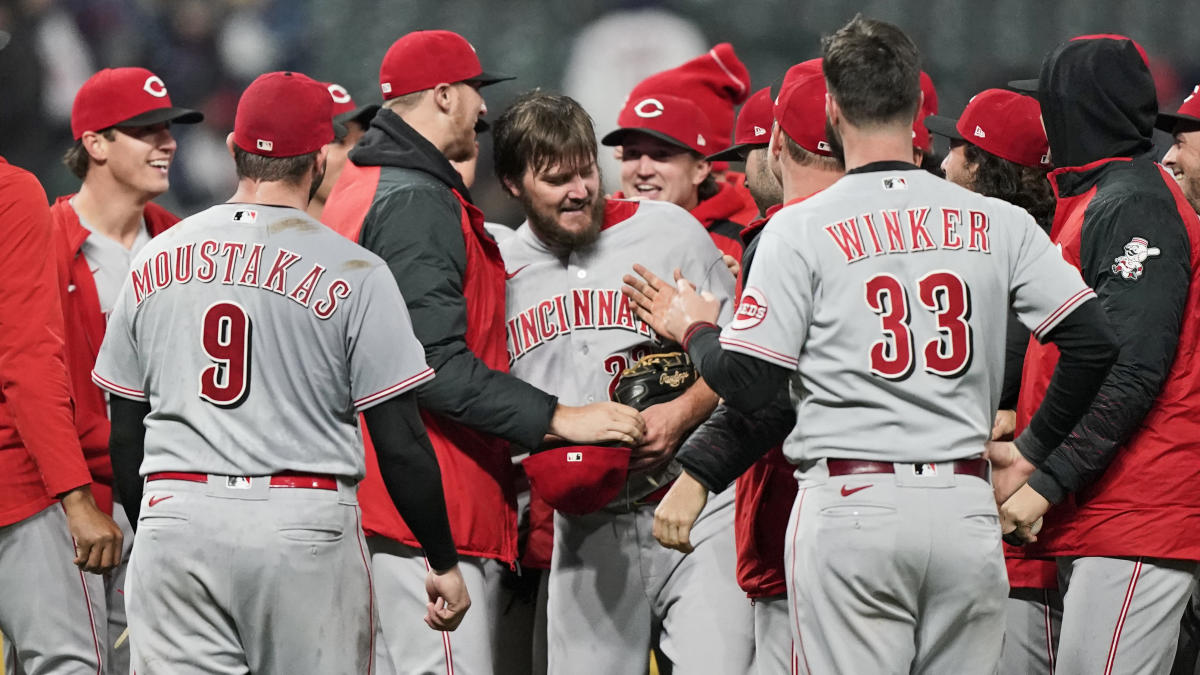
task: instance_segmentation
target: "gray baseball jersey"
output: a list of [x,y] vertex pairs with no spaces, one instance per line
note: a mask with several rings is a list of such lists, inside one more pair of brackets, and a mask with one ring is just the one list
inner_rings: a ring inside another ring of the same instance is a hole
[[288,470],[361,479],[366,467],[355,413],[403,392],[434,376],[412,331],[401,295],[384,261],[296,209],[224,203],[184,220],[146,246],[136,259],[113,314],[92,377],[97,384],[119,395],[152,403],[146,422],[145,459],[140,472],[188,471],[222,475],[270,475]]
[[765,229],[737,314],[721,335],[722,347],[795,370],[791,386],[800,421],[783,448],[793,463],[829,457],[900,462],[938,462],[979,455],[989,435],[1001,388],[1006,315],[1010,300],[1020,319],[1040,339],[1093,293],[1023,209],[979,195],[920,171],[876,171],[847,175],[821,194],[777,212]]
[[[621,294],[622,278],[636,262],[644,265],[662,278],[669,279],[676,266],[700,288],[709,290],[720,300],[722,321],[731,316],[734,280],[707,234],[686,211],[665,202],[609,200],[601,242],[562,260],[544,246],[526,223],[499,243],[509,277],[506,300],[508,347],[512,374],[558,397],[561,403],[574,406],[610,399],[620,373],[646,354],[658,351],[651,328],[636,317],[629,301]],[[630,476],[627,497],[638,498],[660,487],[670,466],[652,475],[640,474]]]
[[[555,515],[554,545],[548,582],[547,641],[548,673],[634,673],[646,670],[651,635],[658,635],[659,664],[670,661],[676,672],[747,672],[753,657],[752,611],[736,582],[732,495],[728,492],[711,499],[693,529],[694,552],[687,555],[661,547],[651,536],[654,504],[629,504],[654,491],[679,470],[670,466],[653,472],[630,475],[625,492],[609,507],[585,516]],[[704,228],[687,212],[668,202],[608,200],[603,231],[597,243],[561,259],[545,248],[526,222],[512,235],[498,238],[507,270],[508,345],[513,374],[557,396],[563,404],[578,405],[609,399],[621,371],[656,348],[650,328],[638,320],[620,290],[622,277],[636,261],[667,280],[676,266],[699,287],[720,298],[722,320],[730,319],[734,280]]]

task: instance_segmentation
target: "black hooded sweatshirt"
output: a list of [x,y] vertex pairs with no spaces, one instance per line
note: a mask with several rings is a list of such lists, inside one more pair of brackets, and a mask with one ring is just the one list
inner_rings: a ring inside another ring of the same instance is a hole
[[[1030,479],[1030,486],[1053,502],[1092,484],[1102,475],[1124,444],[1138,429],[1168,380],[1179,339],[1192,274],[1186,218],[1194,218],[1171,179],[1156,165],[1151,135],[1158,111],[1155,85],[1138,46],[1127,38],[1091,37],[1067,41],[1047,57],[1040,72],[1038,96],[1056,170],[1049,175],[1059,201],[1051,235],[1067,260],[1079,267],[1086,282],[1096,290],[1118,338],[1120,354],[1084,418],[1057,448],[1041,446],[1030,434],[1018,438],[1018,448],[1040,468]],[[1031,344],[1022,383],[1018,425],[1027,419],[1046,391],[1049,364],[1043,346]],[[1147,252],[1140,262],[1130,256],[1130,246]]]

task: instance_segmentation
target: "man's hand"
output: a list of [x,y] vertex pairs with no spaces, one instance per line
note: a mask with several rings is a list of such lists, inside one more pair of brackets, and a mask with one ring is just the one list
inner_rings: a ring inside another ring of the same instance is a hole
[[730,255],[724,253],[722,260],[736,280],[740,274],[741,268],[740,263],[737,259]]
[[997,411],[994,421],[991,438],[992,441],[1012,441],[1014,437],[1016,418],[1016,414],[1014,410],[1006,410],[1002,409]]
[[655,510],[653,536],[665,547],[687,553],[694,551],[690,538],[691,529],[707,501],[708,490],[685,471],[678,478]]
[[684,277],[678,268],[674,270],[675,287],[660,279],[642,265],[634,264],[634,271],[642,278],[626,275],[622,278],[626,285],[621,290],[634,304],[634,309],[640,319],[646,322],[661,337],[678,343],[689,327],[696,322],[715,322],[719,316],[720,304],[716,297],[707,291],[697,293],[694,285]]
[[646,431],[641,443],[632,449],[630,467],[631,471],[651,470],[668,461],[690,431],[700,425],[714,411],[719,399],[703,379],[699,379],[676,399],[648,407],[641,413],[646,422]]
[[1018,545],[1036,541],[1042,525],[1042,518],[1050,506],[1050,502],[1025,483],[999,509],[1003,534],[1010,544]]
[[447,570],[440,572],[431,569],[427,574],[425,585],[428,599],[425,623],[435,630],[444,631],[454,631],[463,619],[471,604],[465,582],[457,564]]
[[61,502],[66,515],[68,526],[75,543],[75,553],[74,564],[84,571],[98,574],[108,572],[120,563],[123,539],[120,529],[112,518],[99,509],[95,502],[89,485],[84,485],[61,495]]
[[551,421],[549,433],[571,444],[588,444],[614,442],[627,447],[633,447],[641,441],[646,431],[646,423],[640,414],[632,407],[609,401],[601,401],[582,406],[569,406],[558,404]]
[[1022,456],[1014,443],[1006,441],[1002,442],[991,441],[986,444],[985,455],[992,465],[992,482],[997,505],[1002,504],[1022,486],[1033,473],[1036,467]]

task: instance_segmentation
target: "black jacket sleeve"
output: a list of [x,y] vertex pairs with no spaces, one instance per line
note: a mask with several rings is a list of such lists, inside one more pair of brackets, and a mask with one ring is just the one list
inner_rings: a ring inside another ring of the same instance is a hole
[[723,350],[719,342],[720,328],[711,324],[699,324],[690,328],[683,342],[698,371],[708,384],[724,401],[726,405],[747,412],[753,411],[767,404],[776,397],[780,389],[785,389],[791,371],[787,369],[747,355]]
[[766,405],[749,413],[721,404],[705,422],[693,432],[681,447],[676,458],[687,471],[710,491],[717,493],[722,491],[772,448],[782,443],[796,425],[796,415],[786,387],[781,387],[773,400]]
[[443,572],[457,563],[458,559],[449,524],[439,465],[420,416],[415,392],[408,392],[365,410],[363,414],[376,451],[381,477],[398,512],[420,543],[431,568]]
[[466,271],[466,249],[461,226],[461,205],[445,187],[416,185],[394,190],[374,203],[365,221],[360,243],[381,256],[389,266],[406,301],[415,334],[425,348],[427,362],[438,375],[417,391],[420,406],[476,429],[490,433],[527,447],[537,447],[548,429],[558,399],[508,374],[488,368],[466,345],[467,313],[463,282]]
[[1005,348],[1005,364],[1001,396],[998,407],[1003,410],[1015,410],[1018,400],[1025,355],[1029,344],[1031,331],[1023,325],[1017,317],[1014,311],[1010,309],[1008,318]]
[[140,467],[144,458],[145,418],[150,412],[150,402],[132,400],[113,394],[110,398],[110,431],[109,448],[114,477],[114,484],[132,528],[136,531],[143,488],[143,482],[140,475]]
[[[1091,484],[1101,476],[1123,444],[1134,434],[1164,386],[1176,353],[1189,286],[1191,269],[1189,241],[1180,216],[1172,201],[1153,194],[1133,193],[1121,199],[1089,204],[1081,249],[1083,279],[1095,289],[1115,334],[1120,353],[1086,414],[1062,444],[1049,453],[1029,481],[1032,487],[1052,502]],[[1113,268],[1115,261],[1126,254],[1124,249],[1136,236],[1146,240],[1157,251],[1143,262],[1144,269],[1138,279],[1126,278]]]

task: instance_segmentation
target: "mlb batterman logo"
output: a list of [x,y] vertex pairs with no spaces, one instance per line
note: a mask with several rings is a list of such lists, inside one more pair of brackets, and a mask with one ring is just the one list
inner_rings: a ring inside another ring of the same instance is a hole
[[1113,274],[1118,274],[1123,278],[1136,281],[1144,274],[1144,262],[1150,257],[1158,256],[1161,252],[1159,248],[1149,246],[1146,239],[1139,237],[1135,237],[1124,246],[1124,255],[1116,257],[1111,269]]
[[753,287],[744,290],[741,301],[729,328],[736,330],[745,330],[758,325],[765,319],[768,310],[766,298],[762,291]]

